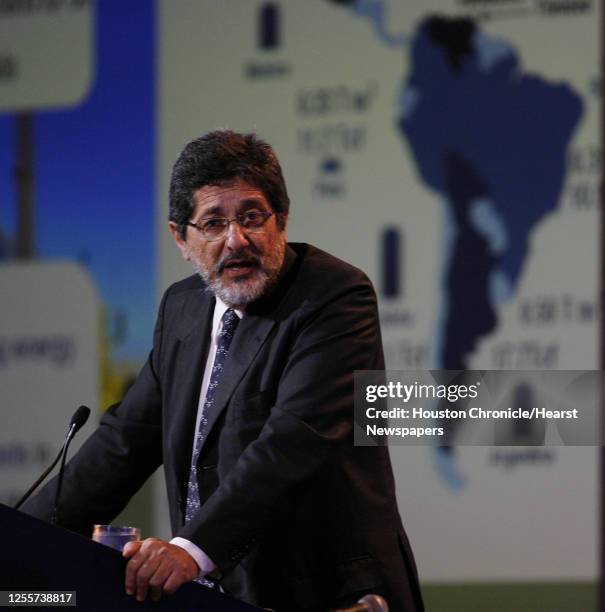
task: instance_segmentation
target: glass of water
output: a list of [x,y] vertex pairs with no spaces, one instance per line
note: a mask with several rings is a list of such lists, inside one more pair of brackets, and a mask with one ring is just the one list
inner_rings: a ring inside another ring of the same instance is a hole
[[93,532],[92,539],[96,542],[109,546],[121,552],[127,542],[140,540],[141,534],[140,528],[128,526],[117,526],[97,524],[93,526]]

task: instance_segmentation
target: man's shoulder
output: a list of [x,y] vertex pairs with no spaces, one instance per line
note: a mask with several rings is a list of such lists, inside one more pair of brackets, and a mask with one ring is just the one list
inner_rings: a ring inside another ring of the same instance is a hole
[[356,284],[360,283],[372,285],[365,272],[351,264],[315,246],[304,243],[290,243],[289,245],[297,255],[299,260],[298,279],[302,283],[311,280],[316,283],[320,280],[322,285],[330,285],[334,283]]
[[193,274],[185,278],[175,282],[170,285],[165,292],[166,294],[175,295],[182,293],[205,291],[206,289],[206,284],[198,274]]
[[303,243],[289,243],[290,248],[296,257],[282,285],[282,292],[277,297],[278,309],[283,317],[287,318],[290,314],[297,317],[335,306],[339,308],[356,304],[376,308],[376,295],[372,283],[363,271],[351,264],[314,246]]
[[162,302],[167,309],[179,309],[186,304],[190,302],[199,305],[213,299],[213,295],[208,289],[206,284],[199,275],[194,274],[190,276],[175,282],[168,287],[164,292]]

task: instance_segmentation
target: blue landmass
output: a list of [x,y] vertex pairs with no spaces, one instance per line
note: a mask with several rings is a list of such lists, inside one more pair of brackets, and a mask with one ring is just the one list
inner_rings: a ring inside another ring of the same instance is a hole
[[449,301],[439,365],[449,368],[466,367],[466,359],[480,337],[493,330],[497,321],[494,306],[514,292],[528,256],[530,234],[546,214],[556,209],[565,175],[566,150],[583,110],[581,98],[563,83],[553,83],[521,71],[517,54],[508,43],[487,37],[471,20],[431,16],[422,22],[412,38],[410,70],[400,100],[399,128],[409,144],[420,175],[428,186],[438,192],[452,209],[450,217],[455,226],[455,238],[450,254],[445,288]]
[[329,0],[332,4],[347,6],[353,15],[367,20],[373,28],[376,35],[383,44],[389,47],[400,47],[409,44],[409,36],[405,33],[390,33],[387,26],[387,8],[383,0]]
[[[556,208],[565,174],[566,148],[582,113],[582,100],[567,85],[549,83],[539,77],[521,74],[515,52],[511,48],[485,67],[481,48],[486,48],[485,37],[476,37],[472,28],[456,32],[456,24],[467,20],[428,18],[419,28],[412,46],[411,71],[407,79],[407,88],[413,90],[418,100],[412,109],[403,113],[399,124],[411,147],[420,175],[429,186],[447,196],[448,156],[454,155],[464,159],[485,182],[487,191],[514,239],[497,263],[515,283],[526,255],[528,235],[542,217]],[[452,48],[456,40],[438,39],[434,31],[448,27],[469,41],[468,50],[459,56]],[[481,46],[474,44],[477,39],[484,41]]]
[[352,15],[366,19],[382,43],[392,47],[396,41],[410,53],[410,70],[403,83],[398,101],[398,126],[410,148],[420,176],[426,185],[437,192],[445,205],[443,241],[439,246],[443,264],[441,280],[441,308],[436,327],[435,341],[437,366],[450,369],[465,369],[478,340],[494,330],[497,324],[497,307],[514,294],[529,254],[531,234],[543,218],[557,207],[565,176],[567,147],[583,112],[582,100],[567,84],[550,82],[539,76],[522,72],[516,50],[508,42],[486,35],[471,19],[431,16],[421,22],[412,36],[390,35],[386,26],[386,3],[382,0],[331,0],[348,7]]

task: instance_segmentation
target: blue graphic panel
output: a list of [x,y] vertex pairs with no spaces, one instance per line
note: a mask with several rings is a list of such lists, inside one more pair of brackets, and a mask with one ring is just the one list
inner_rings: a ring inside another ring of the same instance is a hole
[[[101,299],[111,319],[121,321],[112,357],[141,362],[148,350],[154,315],[154,151],[155,145],[154,88],[154,3],[131,3],[99,2],[96,10],[95,55],[94,80],[90,93],[81,106],[73,110],[35,112],[34,178],[35,182],[35,251],[41,257],[77,259],[87,267],[98,285]],[[14,139],[14,115],[0,116],[0,244],[14,240],[15,229]]]

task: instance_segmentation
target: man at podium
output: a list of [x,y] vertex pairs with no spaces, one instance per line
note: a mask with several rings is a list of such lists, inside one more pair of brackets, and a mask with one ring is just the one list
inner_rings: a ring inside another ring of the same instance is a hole
[[[66,467],[58,524],[89,536],[93,523],[110,523],[149,476],[162,464],[165,471],[173,536],[170,542],[152,538],[127,545],[126,590],[138,599],[174,592],[182,583],[196,579],[250,603],[280,611],[323,610],[355,602],[363,593],[381,593],[396,612],[423,609],[413,557],[399,517],[387,448],[353,446],[353,371],[385,368],[373,285],[360,270],[310,245],[287,242],[289,199],[279,163],[271,147],[253,135],[221,130],[190,141],[176,161],[171,177],[169,229],[182,256],[195,267],[196,274],[169,287],[161,301],[150,357],[121,403],[106,410],[100,425]],[[50,519],[56,486],[52,482],[23,508],[39,518]]]

